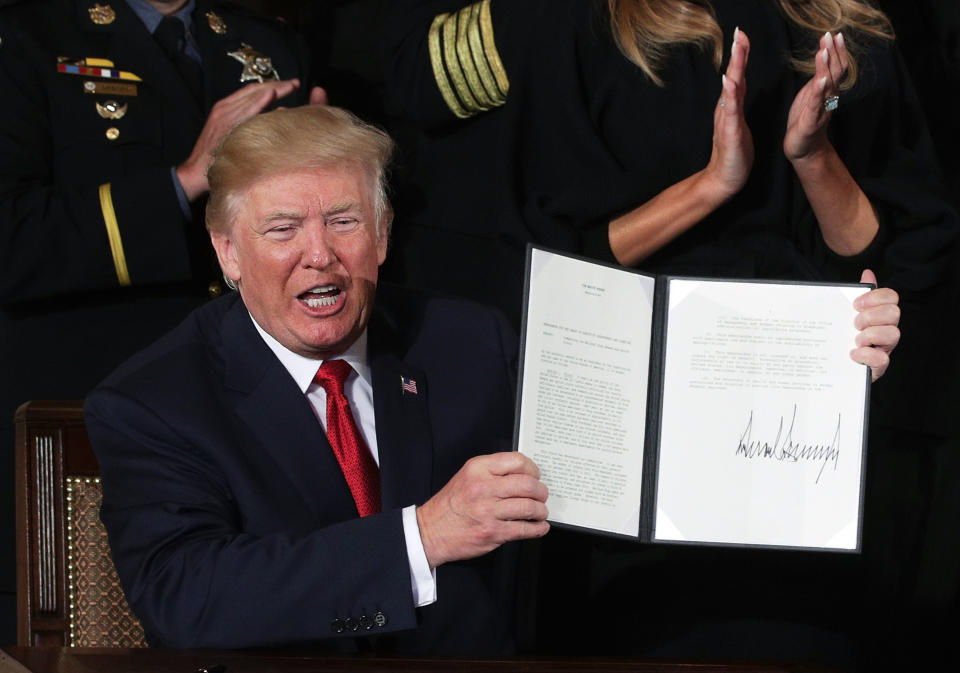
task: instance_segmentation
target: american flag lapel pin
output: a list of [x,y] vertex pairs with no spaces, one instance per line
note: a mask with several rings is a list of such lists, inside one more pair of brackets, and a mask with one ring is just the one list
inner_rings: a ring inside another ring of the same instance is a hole
[[408,378],[401,375],[401,387],[403,392],[412,394],[416,395],[418,393],[416,380],[412,378]]

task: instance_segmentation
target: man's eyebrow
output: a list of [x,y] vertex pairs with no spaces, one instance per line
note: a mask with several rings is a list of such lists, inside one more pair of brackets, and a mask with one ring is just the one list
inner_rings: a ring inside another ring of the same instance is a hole
[[359,210],[360,206],[354,201],[345,201],[343,202],[335,203],[328,207],[323,209],[324,216],[332,216],[355,210]]
[[302,212],[294,210],[279,210],[268,214],[263,219],[264,222],[269,222],[277,220],[296,219],[302,219],[304,216]]

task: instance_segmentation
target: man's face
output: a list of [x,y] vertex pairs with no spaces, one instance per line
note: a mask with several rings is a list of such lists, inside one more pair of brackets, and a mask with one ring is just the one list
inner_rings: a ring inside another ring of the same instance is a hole
[[288,349],[306,357],[324,358],[343,352],[361,334],[368,321],[375,294],[378,269],[386,257],[386,235],[378,238],[371,180],[360,168],[298,170],[266,178],[253,185],[241,198],[236,217],[226,234],[211,234],[223,272],[236,283],[244,303],[259,325]]

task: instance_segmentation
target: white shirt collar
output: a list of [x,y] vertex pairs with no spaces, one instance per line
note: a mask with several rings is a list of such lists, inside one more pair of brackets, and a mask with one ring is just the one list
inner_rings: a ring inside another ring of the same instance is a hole
[[[250,314],[251,320],[260,335],[271,350],[290,374],[302,392],[306,393],[323,361],[306,357],[289,350],[263,329]],[[348,349],[334,358],[346,360],[368,385],[373,386],[367,354],[367,333],[365,328],[362,333]]]

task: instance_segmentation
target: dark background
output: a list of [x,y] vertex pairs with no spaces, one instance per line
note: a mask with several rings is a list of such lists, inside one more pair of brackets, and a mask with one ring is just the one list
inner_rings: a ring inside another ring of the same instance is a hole
[[[350,108],[372,121],[385,122],[380,96],[381,63],[379,7],[388,0],[236,0],[274,16],[280,16],[302,30],[313,50],[315,83],[327,88],[331,103]],[[956,206],[960,201],[960,158],[957,151],[960,134],[960,36],[960,3],[955,0],[883,0],[878,3],[889,15],[895,27],[903,57],[911,73],[925,111],[946,182]],[[953,650],[960,611],[957,582],[960,566],[960,449],[955,439],[940,448],[933,463],[928,467],[924,491],[929,499],[922,507],[935,514],[934,525],[916,544],[915,567],[896,569],[910,576],[911,595],[904,599],[924,633],[903,635],[907,643]],[[0,645],[13,644],[16,639],[16,604],[14,535],[12,494],[5,494],[0,505]],[[1,447],[0,469],[13,470],[12,447]],[[953,335],[946,329],[956,322],[956,300],[946,307],[945,339]],[[613,619],[612,615],[583,615],[583,619]],[[10,0],[0,0],[0,5],[9,4]],[[642,609],[639,605],[625,609]]]

